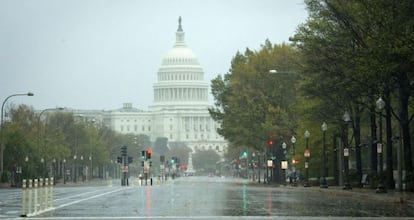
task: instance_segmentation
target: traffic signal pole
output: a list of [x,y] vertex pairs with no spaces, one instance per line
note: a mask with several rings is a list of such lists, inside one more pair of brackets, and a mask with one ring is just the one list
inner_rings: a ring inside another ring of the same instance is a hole
[[128,157],[127,146],[125,145],[121,147],[121,156],[117,158],[117,162],[121,164],[122,168],[122,172],[121,183],[122,186],[129,186],[129,181],[128,177],[129,169],[129,163],[131,163],[133,162],[133,158],[132,157]]

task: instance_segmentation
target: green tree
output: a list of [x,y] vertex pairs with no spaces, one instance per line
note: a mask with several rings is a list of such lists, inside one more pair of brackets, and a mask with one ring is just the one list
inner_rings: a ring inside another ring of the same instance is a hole
[[216,152],[215,150],[197,150],[193,155],[192,157],[193,163],[194,168],[198,171],[204,170],[206,172],[210,172],[215,173],[216,167],[216,163],[220,162],[220,157]]
[[[299,60],[296,51],[290,46],[286,44],[278,45],[272,45],[268,39],[259,51],[252,51],[247,48],[244,54],[237,53],[232,61],[230,71],[222,77],[220,75],[212,80],[212,91],[215,101],[215,107],[208,109],[213,119],[221,123],[218,132],[235,145],[249,146],[260,150],[265,142],[269,139],[280,139],[291,135],[296,126],[296,121],[294,105],[296,102],[296,95],[295,84],[298,77],[294,73]],[[269,70],[276,70],[280,73],[274,74],[270,73]]]
[[[390,178],[392,178],[391,111],[397,110],[395,115],[402,128],[405,154],[405,166],[408,171],[412,170],[408,106],[413,88],[408,82],[412,81],[413,39],[413,24],[414,20],[411,15],[414,5],[413,1],[400,1],[390,0],[368,1],[352,0],[348,1],[332,0],[308,0],[306,3],[310,16],[306,23],[299,27],[297,33],[292,39],[302,55],[303,64],[301,70],[306,77],[302,85],[302,90],[316,101],[314,108],[305,109],[313,115],[322,115],[338,125],[338,131],[342,130],[339,120],[335,123],[335,116],[338,118],[338,110],[349,110],[352,114],[352,125],[357,153],[357,167],[360,162],[359,152],[361,127],[364,122],[364,116],[370,118],[369,126],[371,127],[371,143],[375,143],[376,139],[375,106],[375,97],[383,96],[387,104],[386,109],[387,121],[387,164]],[[371,152],[372,170],[376,170],[376,146],[372,144]],[[393,103],[392,98],[398,99]]]

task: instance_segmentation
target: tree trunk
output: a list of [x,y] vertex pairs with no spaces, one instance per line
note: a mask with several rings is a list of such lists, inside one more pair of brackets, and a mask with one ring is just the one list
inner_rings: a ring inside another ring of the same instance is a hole
[[384,96],[385,100],[385,106],[386,116],[385,120],[386,124],[386,160],[387,168],[386,172],[387,180],[387,188],[390,189],[394,189],[395,187],[395,182],[393,176],[393,155],[392,134],[391,113],[391,106],[390,93],[389,89],[386,89]]
[[355,141],[356,159],[356,164],[358,183],[359,181],[359,184],[362,179],[362,166],[361,147],[361,137],[360,118],[360,112],[358,109],[355,119],[354,135]]
[[408,104],[410,93],[409,86],[409,82],[408,78],[406,74],[400,74],[399,79],[398,77],[399,89],[398,87],[400,109],[399,115],[402,132],[404,150],[405,162],[405,168],[409,175],[413,172],[412,159],[411,152],[410,133],[408,109]]
[[[376,143],[377,139],[377,134],[376,130],[377,130],[376,120],[375,109],[375,105],[373,104],[371,105],[370,106],[370,119],[371,137],[371,144],[370,142],[371,150],[371,169],[372,173],[376,173],[377,169],[377,147]],[[373,98],[371,102],[372,103],[374,103]]]

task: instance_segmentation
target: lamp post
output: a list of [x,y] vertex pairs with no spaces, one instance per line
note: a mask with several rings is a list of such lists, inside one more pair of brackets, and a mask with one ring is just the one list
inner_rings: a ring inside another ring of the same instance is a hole
[[287,145],[284,141],[282,144],[283,156],[283,158],[281,162],[281,167],[283,171],[282,179],[282,183],[285,184],[286,184],[286,171],[288,168],[288,163],[286,159],[287,149]]
[[57,169],[56,159],[54,157],[52,161],[53,165],[53,173],[52,171],[53,177],[53,185],[57,184],[56,183]]
[[255,152],[252,153],[251,166],[253,171],[252,176],[252,181],[255,182],[256,176],[256,171],[255,160],[255,156],[256,156]]
[[47,111],[58,110],[62,110],[65,108],[58,107],[56,108],[47,108],[41,111],[39,114],[37,119],[38,123],[38,131],[37,129],[38,134],[37,145],[38,150],[40,150],[40,146],[41,134],[41,130],[40,126],[41,122],[41,117],[43,113]]
[[349,190],[353,188],[349,182],[349,155],[348,136],[348,124],[351,120],[349,113],[346,110],[343,116],[343,119],[345,123],[344,145],[343,153],[344,159],[344,163],[345,179],[345,183],[343,189],[345,190]]
[[63,159],[63,183],[66,184],[66,159]]
[[309,156],[310,158],[309,141],[310,133],[307,129],[304,134],[306,139],[306,148],[304,153],[305,159],[305,164],[306,180],[304,184],[304,187],[309,187],[311,186],[309,182]]
[[84,174],[83,169],[84,171],[83,162],[83,155],[81,155],[80,160],[81,160],[80,163],[80,172],[82,177],[82,181],[84,181]]
[[45,178],[44,163],[45,161],[43,157],[42,157],[40,161],[41,163],[41,173],[43,180]]
[[73,158],[74,162],[73,171],[73,182],[76,183],[77,181],[77,165],[76,163],[77,159],[77,155],[75,154]]
[[295,146],[296,140],[295,136],[292,136],[291,138],[292,148],[292,152],[293,156],[292,157],[292,165],[293,181],[293,186],[297,186],[296,181],[296,173],[295,162],[296,164],[295,157]]
[[34,94],[30,92],[22,94],[14,94],[9,96],[3,101],[1,109],[1,113],[0,130],[0,150],[1,164],[0,175],[2,175],[4,170],[4,139],[3,135],[4,117],[3,119],[4,111],[4,106],[8,99],[15,96],[34,96]]
[[379,121],[379,142],[377,143],[377,147],[378,161],[377,172],[379,173],[383,170],[382,165],[383,164],[382,161],[382,111],[385,106],[385,103],[381,97],[376,101],[377,108],[380,110]]
[[26,169],[25,167],[26,171],[25,171],[27,182],[29,178],[29,175],[30,177],[28,170],[29,172],[28,160],[29,162],[29,158],[27,155],[25,158]]
[[383,156],[382,132],[382,110],[384,109],[385,105],[385,103],[381,97],[380,96],[376,102],[377,107],[380,111],[379,118],[379,141],[377,144],[378,164],[377,168],[377,172],[380,177],[380,180],[377,187],[376,192],[383,193],[385,193],[386,192],[385,185],[383,182],[382,174],[383,168]]
[[322,180],[320,186],[320,188],[328,188],[328,184],[327,183],[326,178],[328,174],[327,165],[326,145],[325,139],[326,137],[327,125],[324,121],[321,126],[323,133],[323,141],[322,139],[323,145],[323,175]]
[[258,162],[258,183],[261,183],[261,176],[260,178],[261,172],[260,173],[261,169],[261,160],[259,152],[257,155],[258,160],[257,158]]
[[92,155],[89,156],[90,166],[90,180],[94,179],[93,178],[93,168]]

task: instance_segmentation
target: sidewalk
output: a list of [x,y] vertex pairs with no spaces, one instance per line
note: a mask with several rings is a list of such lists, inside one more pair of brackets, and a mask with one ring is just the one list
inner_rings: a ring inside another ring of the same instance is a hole
[[377,193],[376,189],[366,188],[353,188],[350,190],[344,190],[342,186],[328,186],[328,188],[320,188],[319,186],[305,187],[300,183],[296,186],[293,186],[288,184],[284,185],[259,183],[244,179],[244,183],[251,185],[261,186],[268,187],[278,187],[283,189],[290,190],[301,191],[305,193],[310,190],[314,192],[326,193],[337,196],[350,197],[358,198],[360,200],[373,201],[389,203],[396,204],[403,204],[407,203],[409,206],[414,208],[414,192],[410,192],[395,190],[389,190],[385,193]]

